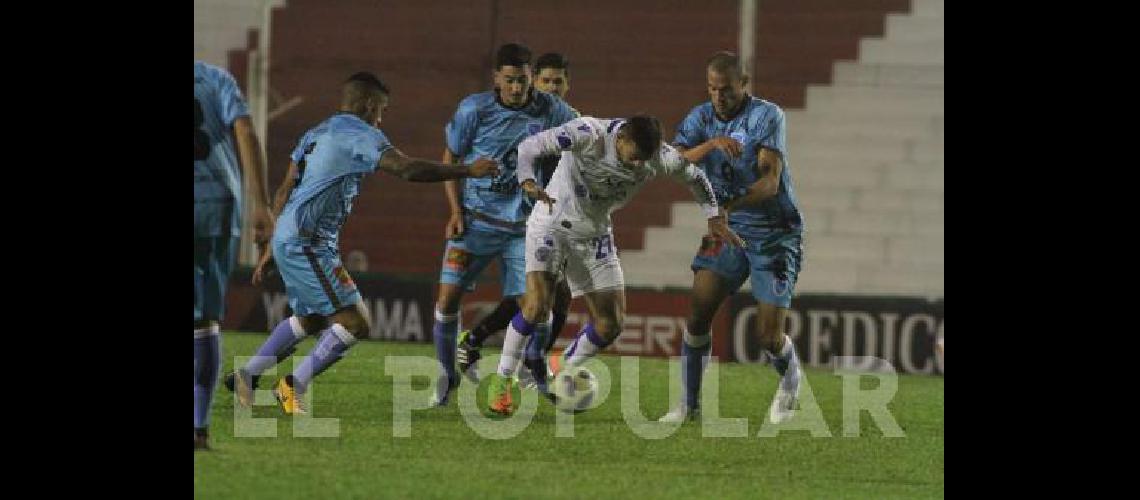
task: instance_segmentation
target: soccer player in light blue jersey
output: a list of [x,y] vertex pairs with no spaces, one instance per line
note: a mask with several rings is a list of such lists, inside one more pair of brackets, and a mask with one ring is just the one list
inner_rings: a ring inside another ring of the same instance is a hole
[[796,279],[801,268],[803,220],[797,204],[791,180],[783,110],[773,103],[745,93],[748,80],[735,53],[721,52],[712,57],[707,66],[707,81],[710,100],[693,108],[679,128],[673,144],[707,173],[719,202],[729,213],[729,225],[747,244],[741,249],[705,236],[691,266],[694,272],[691,312],[682,341],[684,399],[660,420],[670,422],[699,417],[699,388],[710,347],[709,326],[720,304],[751,276],[753,297],[758,301],[756,323],[760,344],[773,356],[773,365],[781,378],[768,418],[776,424],[792,417],[802,373],[793,343],[783,330]]
[[236,257],[241,229],[243,175],[249,179],[256,199],[244,201],[253,202],[254,237],[263,243],[274,229],[262,173],[264,163],[260,144],[252,126],[247,105],[233,77],[221,68],[197,60],[194,64],[194,262],[195,297],[194,355],[195,375],[194,393],[195,449],[208,449],[207,439],[210,408],[221,362],[219,322],[223,317],[226,285]]
[[[456,368],[457,333],[459,328],[459,307],[463,293],[474,289],[475,281],[490,262],[499,259],[504,297],[518,298],[525,290],[525,241],[526,221],[533,203],[522,195],[515,175],[518,144],[528,137],[576,118],[574,110],[557,96],[534,90],[530,50],[520,45],[511,43],[498,48],[493,75],[496,89],[470,95],[461,101],[453,117],[445,127],[446,149],[443,156],[445,163],[484,155],[499,160],[503,168],[498,177],[466,181],[461,196],[457,185],[451,182],[444,184],[452,215],[444,231],[448,240],[444,251],[433,333],[440,369],[432,399],[432,405],[445,405],[460,381]],[[470,364],[477,358],[478,349],[466,350]]]
[[[286,414],[307,413],[303,398],[312,379],[341,359],[357,339],[366,337],[369,330],[369,319],[356,286],[341,262],[338,246],[339,232],[351,211],[353,202],[365,177],[378,169],[412,182],[437,182],[449,179],[492,176],[499,174],[496,160],[471,156],[468,164],[440,163],[408,157],[393,147],[379,127],[383,110],[388,104],[390,91],[376,76],[364,72],[353,75],[344,83],[340,111],[304,134],[292,154],[287,176],[292,179],[293,187],[280,213],[271,246],[273,258],[285,284],[293,316],[279,323],[249,363],[228,377],[227,384],[238,394],[239,404],[251,405],[257,378],[263,371],[291,354],[305,335],[320,332],[320,337],[310,354],[288,375],[278,381],[274,393]],[[255,274],[260,275],[266,263],[264,259]]]
[[[456,354],[458,368],[461,373],[471,375],[475,383],[473,365],[481,357],[479,350],[487,338],[494,333],[506,329],[510,321],[520,311],[516,296],[503,298],[496,308],[471,329],[460,332]],[[571,300],[570,291],[566,281],[562,280],[556,285],[551,313],[552,321],[550,330],[543,344],[537,335],[528,336],[524,360],[525,368],[518,370],[519,388],[533,388],[538,383],[533,374],[536,369],[540,370],[545,356],[552,348],[567,319]],[[569,62],[564,55],[556,52],[548,52],[537,57],[534,69],[535,78],[534,89],[556,95],[564,100],[569,91]],[[539,157],[535,166],[541,177],[541,186],[548,186],[561,155]],[[578,111],[574,110],[575,116],[581,116]],[[539,377],[546,376],[540,372]]]

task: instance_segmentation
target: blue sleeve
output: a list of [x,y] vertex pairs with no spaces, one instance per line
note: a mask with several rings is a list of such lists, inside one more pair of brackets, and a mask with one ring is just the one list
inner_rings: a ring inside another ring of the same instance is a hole
[[699,107],[693,109],[685,118],[677,129],[677,133],[673,141],[674,145],[682,147],[686,149],[690,149],[704,143],[707,139],[704,138],[700,109]]
[[219,101],[219,108],[223,122],[228,126],[232,126],[235,121],[240,117],[249,115],[249,111],[240,89],[234,79],[229,73],[219,70],[215,71],[215,77]]
[[363,163],[360,168],[370,173],[375,171],[382,156],[394,147],[384,133],[380,131],[376,131],[368,140],[358,142],[355,147],[354,158],[359,157],[363,158]]
[[305,149],[308,145],[310,133],[307,131],[301,138],[290,155],[290,159],[295,163],[299,163],[305,154]]
[[786,156],[786,139],[785,116],[783,111],[778,108],[773,108],[772,112],[768,113],[762,118],[763,122],[758,130],[760,130],[758,146],[774,150],[778,152],[781,156]]
[[445,127],[445,137],[448,149],[459,158],[466,156],[471,151],[478,122],[478,110],[474,99],[468,98],[462,101],[453,117]]

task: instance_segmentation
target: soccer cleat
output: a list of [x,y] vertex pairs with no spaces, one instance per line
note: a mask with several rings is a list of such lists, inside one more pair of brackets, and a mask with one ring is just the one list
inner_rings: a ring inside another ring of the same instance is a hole
[[700,419],[700,408],[690,408],[685,402],[680,402],[671,410],[665,415],[659,418],[656,422],[663,423],[675,423],[689,421],[695,421]]
[[249,376],[243,368],[238,370],[229,372],[225,377],[224,382],[225,387],[236,394],[240,404],[245,407],[249,407],[253,405],[254,397],[254,391],[256,388],[259,376]]
[[206,451],[210,450],[208,443],[208,433],[205,428],[199,429],[196,428],[194,438],[195,443],[194,446],[195,451]]
[[796,404],[798,397],[799,382],[803,375],[801,370],[797,367],[794,371],[789,371],[783,378],[780,383],[769,411],[769,421],[774,424],[779,424],[784,422],[794,416]]
[[537,386],[537,383],[529,368],[523,366],[518,370],[517,381],[518,387],[523,390],[531,389]]
[[560,370],[563,363],[562,354],[564,353],[561,351],[552,351],[549,358],[548,367],[548,372],[552,377],[557,374]]
[[280,379],[273,393],[281,405],[285,415],[304,414],[308,414],[307,410],[294,389],[292,384],[293,378],[291,374],[284,378]]
[[456,359],[459,371],[471,381],[478,384],[480,380],[476,365],[478,360],[481,358],[480,349],[470,344],[471,330],[463,330],[458,336],[457,340]]
[[488,393],[489,410],[497,414],[510,417],[513,413],[513,404],[511,392],[512,379],[498,374],[494,374]]

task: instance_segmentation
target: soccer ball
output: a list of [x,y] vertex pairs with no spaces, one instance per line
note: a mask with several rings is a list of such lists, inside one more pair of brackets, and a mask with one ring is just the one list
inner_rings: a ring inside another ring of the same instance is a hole
[[589,370],[584,367],[570,367],[563,369],[553,380],[553,392],[557,398],[556,408],[564,412],[580,412],[590,409],[598,390],[598,382],[596,376]]

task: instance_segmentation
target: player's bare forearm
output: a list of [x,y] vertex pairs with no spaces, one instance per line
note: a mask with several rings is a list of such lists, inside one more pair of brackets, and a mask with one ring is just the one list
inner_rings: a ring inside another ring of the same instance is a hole
[[685,159],[691,163],[699,163],[701,159],[709,153],[715,147],[711,141],[707,141],[695,147],[686,149],[678,146],[677,148]]
[[[474,175],[483,175],[497,173],[497,169],[487,169],[495,163],[482,159],[476,161],[476,167],[460,164],[447,164],[419,158],[408,157],[396,149],[392,149],[384,154],[378,164],[378,169],[411,182],[438,182],[453,179],[458,179]],[[481,172],[473,172],[477,167]],[[487,163],[479,167],[482,161]]]
[[720,149],[733,158],[738,157],[742,151],[743,145],[735,140],[728,137],[718,136],[720,137],[714,137],[691,149],[680,148],[683,157],[691,163],[698,163],[708,154],[715,149]]
[[291,161],[288,167],[285,175],[274,196],[272,211],[275,217],[279,216],[294,186],[297,173],[297,165]]
[[761,177],[749,187],[746,194],[725,204],[726,210],[730,211],[749,206],[755,206],[778,194],[783,165],[780,156],[774,151],[766,148],[761,150],[757,159],[756,168]]
[[236,120],[233,125],[233,131],[237,144],[244,177],[249,180],[253,193],[257,197],[256,202],[267,208],[270,206],[267,183],[264,177],[264,161],[259,139],[254,131],[252,122],[247,115]]
[[[443,183],[444,185],[445,196],[448,202],[450,210],[452,214],[458,214],[462,213],[460,195],[460,181],[456,180],[448,180]],[[456,159],[449,149],[445,148],[442,162],[446,164],[451,164],[456,163]]]
[[400,177],[412,182],[437,182],[464,178],[469,176],[469,169],[467,165],[457,164],[447,164],[416,158],[408,158],[404,167],[405,173]]

